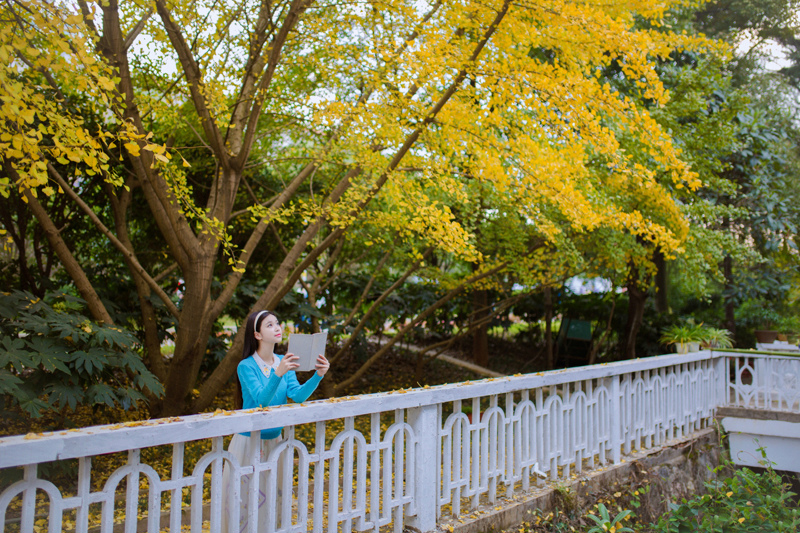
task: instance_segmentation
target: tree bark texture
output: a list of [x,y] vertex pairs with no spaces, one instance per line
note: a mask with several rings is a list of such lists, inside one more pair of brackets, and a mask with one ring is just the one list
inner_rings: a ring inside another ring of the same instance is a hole
[[655,307],[657,312],[661,314],[669,313],[668,289],[668,266],[663,253],[660,249],[656,249],[653,257],[656,270],[655,277]]
[[[22,193],[31,211],[41,226],[50,245],[55,252],[65,270],[73,281],[82,298],[86,301],[89,311],[94,319],[101,323],[114,324],[113,320],[104,305],[84,270],[62,238],[58,229],[52,221],[45,209],[29,189],[25,188]],[[13,176],[15,172],[7,166],[6,171]]]
[[472,316],[471,321],[474,325],[470,327],[473,331],[472,338],[473,342],[472,349],[473,362],[478,365],[484,367],[488,367],[489,357],[488,334],[488,325],[486,319],[489,315],[488,304],[489,306],[487,290],[474,290],[471,295],[472,309]]
[[552,370],[555,366],[553,337],[552,332],[553,309],[552,294],[552,287],[546,286],[543,291],[544,295],[545,319],[545,350],[547,369]]
[[622,355],[624,359],[632,359],[636,358],[636,341],[638,333],[643,321],[647,297],[647,293],[646,289],[642,289],[637,280],[632,280],[628,282],[627,291],[629,302],[627,319],[625,329],[623,336],[622,351]]
[[735,338],[736,332],[736,317],[735,319],[736,304],[734,290],[735,292],[735,282],[733,274],[733,258],[727,254],[722,263],[723,274],[725,281],[725,285],[723,293],[724,297],[725,327],[731,334],[732,338]]

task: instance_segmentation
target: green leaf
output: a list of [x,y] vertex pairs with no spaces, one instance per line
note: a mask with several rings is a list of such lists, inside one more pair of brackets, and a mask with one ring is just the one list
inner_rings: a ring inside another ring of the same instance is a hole
[[98,383],[89,387],[86,394],[91,404],[104,404],[114,408],[117,399],[112,389],[107,385],[103,383]]
[[4,368],[0,368],[0,395],[10,395],[11,397],[15,397],[19,391],[19,387],[24,381]]
[[95,339],[99,345],[103,345],[104,343],[108,343],[109,347],[116,347],[122,349],[127,349],[138,341],[137,339],[129,333],[113,327],[100,327],[95,332]]
[[[130,348],[138,343],[135,335],[121,327],[96,324],[81,312],[86,308],[84,302],[65,291],[48,292],[41,300],[28,293],[14,291],[0,296],[0,392],[32,416],[40,416],[44,411],[68,407],[75,410],[81,403],[129,406],[145,398],[142,389],[146,388],[157,394],[163,393],[163,386],[147,369],[139,354]],[[126,377],[132,371],[131,380]]]
[[35,368],[37,365],[35,360],[31,358],[32,354],[25,349],[25,340],[18,338],[3,337],[1,342],[2,346],[1,351],[4,351],[3,358],[6,362],[2,365],[5,367],[10,363],[18,373],[28,368]]
[[30,398],[20,399],[18,402],[21,408],[34,418],[37,418],[41,416],[43,411],[47,410],[49,406],[46,402],[36,397],[28,397]]
[[84,369],[88,374],[92,374],[96,370],[102,369],[105,364],[105,358],[102,352],[97,349],[90,349],[87,351],[79,350],[74,352],[72,355],[76,367]]
[[80,387],[70,384],[62,382],[58,382],[46,388],[49,399],[49,403],[60,408],[67,406],[74,410],[78,404],[82,402],[84,395]]
[[28,345],[32,351],[36,353],[37,357],[33,358],[37,360],[44,370],[51,372],[59,370],[66,374],[71,374],[71,371],[63,361],[69,360],[69,354],[63,345],[52,339],[36,336],[26,339]]

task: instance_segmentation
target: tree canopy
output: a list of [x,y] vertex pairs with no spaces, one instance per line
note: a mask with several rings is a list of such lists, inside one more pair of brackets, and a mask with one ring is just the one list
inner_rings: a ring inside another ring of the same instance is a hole
[[[97,322],[129,326],[138,332],[146,366],[164,385],[164,396],[150,395],[153,414],[168,415],[205,409],[231,376],[241,355],[241,330],[218,358],[210,357],[222,316],[241,318],[251,309],[284,307],[301,285],[313,320],[322,304],[354,329],[414,273],[436,288],[438,296],[408,315],[410,329],[466,290],[522,284],[530,289],[603,264],[621,273],[638,267],[634,257],[683,254],[691,233],[687,206],[703,182],[702,158],[678,136],[680,109],[665,118],[673,89],[692,85],[685,77],[664,83],[664,65],[685,53],[712,64],[725,48],[671,23],[682,2],[471,1],[441,2],[186,1],[62,3],[33,0],[3,4],[0,43],[2,196],[20,215],[2,222],[12,242],[28,242],[29,255],[17,244],[19,264],[42,273],[55,258]],[[330,287],[352,274],[356,264],[373,273],[364,291],[338,297]],[[708,106],[709,83],[696,82],[693,102],[677,99],[694,112]],[[175,352],[165,359],[161,344],[172,327]]]

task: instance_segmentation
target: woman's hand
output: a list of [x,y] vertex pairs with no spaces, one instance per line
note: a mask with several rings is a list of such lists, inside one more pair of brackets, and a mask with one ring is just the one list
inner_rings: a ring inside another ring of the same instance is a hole
[[330,367],[330,363],[325,357],[324,355],[320,354],[317,358],[317,362],[315,366],[317,374],[322,377],[326,374]]
[[299,363],[297,361],[299,357],[291,353],[287,353],[280,361],[278,366],[275,370],[276,375],[281,377],[287,373],[288,371],[297,369],[299,367]]

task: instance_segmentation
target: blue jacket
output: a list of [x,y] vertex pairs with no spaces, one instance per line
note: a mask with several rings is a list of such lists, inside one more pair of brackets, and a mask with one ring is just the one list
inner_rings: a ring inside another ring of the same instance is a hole
[[[250,409],[258,407],[279,406],[287,403],[287,397],[298,403],[304,402],[316,389],[322,378],[316,372],[301,387],[294,371],[288,371],[281,378],[270,368],[269,376],[265,376],[252,356],[241,361],[237,368],[237,372],[243,396],[243,409]],[[261,439],[271,439],[279,437],[283,427],[263,429],[261,433]],[[280,360],[283,356],[273,354]],[[249,432],[241,434],[248,436]]]

